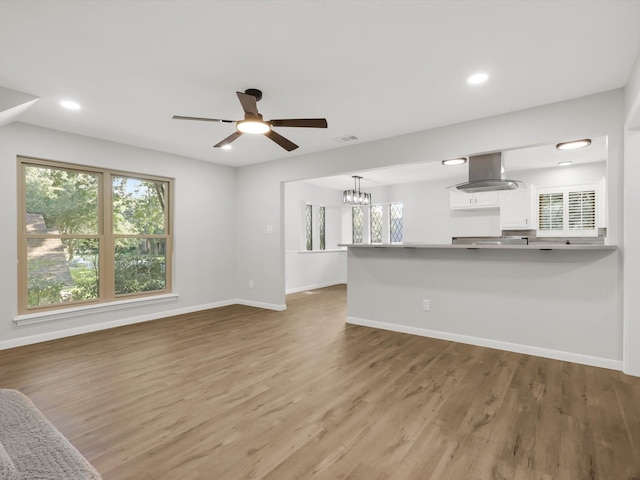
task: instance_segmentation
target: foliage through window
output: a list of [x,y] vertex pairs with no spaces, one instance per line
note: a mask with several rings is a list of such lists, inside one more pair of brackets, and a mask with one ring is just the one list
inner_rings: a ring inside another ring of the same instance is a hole
[[109,302],[125,296],[167,292],[171,290],[170,274],[171,270],[170,259],[171,244],[169,203],[171,180],[154,177],[132,175],[101,169],[23,158],[19,158],[21,173],[19,208],[19,281],[20,285],[19,310],[22,314],[32,308],[53,308],[81,302]]
[[362,206],[356,206],[352,208],[352,243],[363,243],[364,239],[364,210]]
[[389,206],[389,213],[390,243],[403,243],[403,203],[391,203]]

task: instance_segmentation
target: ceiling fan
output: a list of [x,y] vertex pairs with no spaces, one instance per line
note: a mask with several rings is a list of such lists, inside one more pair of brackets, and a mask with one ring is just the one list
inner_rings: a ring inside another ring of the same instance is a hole
[[265,121],[257,108],[257,103],[262,97],[262,92],[257,89],[247,89],[244,93],[240,92],[236,92],[246,116],[241,120],[230,120],[184,116],[172,116],[173,119],[231,123],[236,123],[236,131],[213,147],[217,148],[221,148],[231,144],[231,143],[244,134],[262,134],[269,138],[287,151],[292,151],[299,146],[274,131],[271,127],[295,127],[318,128],[327,128],[327,120],[323,118],[301,119],[278,119]]

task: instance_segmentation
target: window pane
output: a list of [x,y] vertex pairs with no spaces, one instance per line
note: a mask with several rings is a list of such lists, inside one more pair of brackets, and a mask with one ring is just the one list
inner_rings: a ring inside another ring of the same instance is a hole
[[112,181],[113,207],[113,233],[128,234],[136,234],[157,235],[165,233],[166,195],[169,185],[165,182],[158,182],[129,177],[113,176]]
[[374,205],[370,207],[371,229],[371,243],[382,243],[382,231],[383,213],[383,209],[382,205]]
[[390,206],[390,241],[393,243],[399,243],[403,242],[403,203],[391,203]]
[[31,307],[45,305],[54,305],[72,301],[90,300],[98,298],[99,292],[99,272],[98,239],[71,239],[47,238],[45,239],[27,239],[27,256],[28,298],[27,305]]
[[310,251],[313,249],[312,234],[312,205],[305,205],[305,230],[306,250]]
[[326,241],[325,224],[325,207],[320,205],[319,210],[319,238],[320,236],[319,243],[320,243],[319,248],[321,250],[326,250],[326,244],[325,239]]
[[131,294],[166,289],[166,239],[152,238],[123,238],[115,240],[115,295]]
[[551,193],[549,194],[539,194],[539,230],[544,231],[564,230],[563,213],[563,193]]
[[359,206],[352,208],[352,243],[363,243],[364,225],[364,215],[363,208]]
[[72,235],[97,234],[98,216],[98,195],[99,175],[95,174],[33,165],[25,165],[26,172],[26,217],[27,233],[38,234],[55,233]]

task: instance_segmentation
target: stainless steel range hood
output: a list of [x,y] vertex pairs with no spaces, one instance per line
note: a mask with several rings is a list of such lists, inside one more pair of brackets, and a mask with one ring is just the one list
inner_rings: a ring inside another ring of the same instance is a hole
[[480,192],[506,190],[513,190],[524,184],[521,181],[504,179],[502,169],[502,152],[479,155],[469,157],[469,181],[449,187],[449,189],[461,191],[469,193]]

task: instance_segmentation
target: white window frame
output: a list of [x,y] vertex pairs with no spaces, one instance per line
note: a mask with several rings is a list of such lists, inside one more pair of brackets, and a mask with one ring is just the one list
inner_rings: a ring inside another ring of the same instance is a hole
[[[537,237],[597,237],[601,220],[601,214],[602,190],[599,183],[593,183],[593,184],[540,187],[535,187],[535,211],[536,233]],[[569,203],[568,199],[570,193],[580,192],[595,191],[595,205],[594,207],[595,221],[594,229],[587,229],[583,230],[569,229]],[[540,194],[563,194],[563,230],[540,230],[539,220],[540,218]]]

